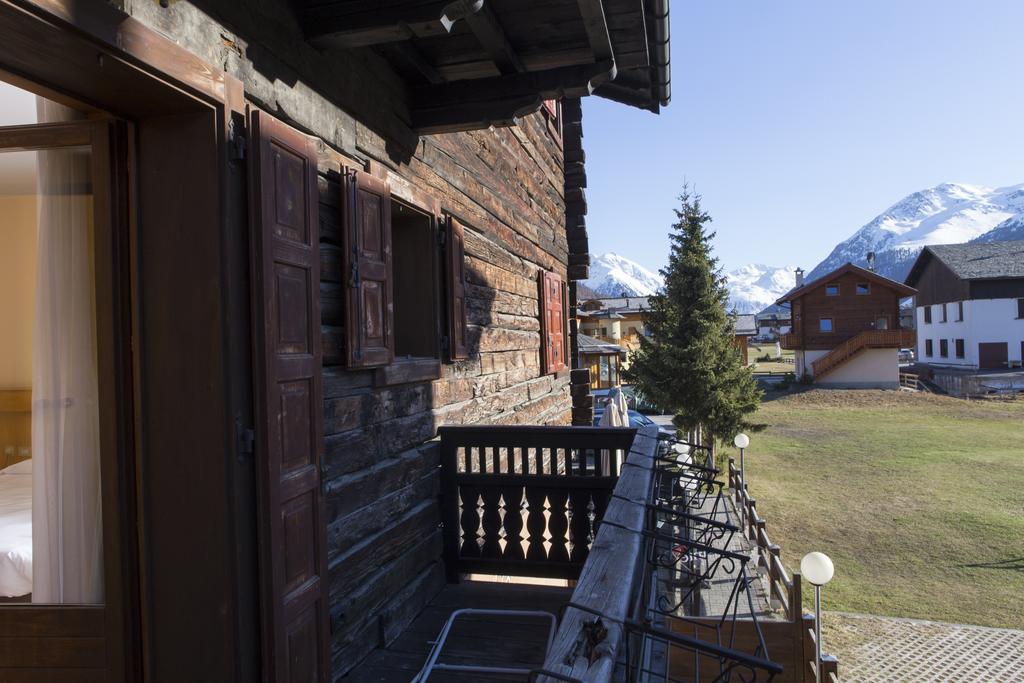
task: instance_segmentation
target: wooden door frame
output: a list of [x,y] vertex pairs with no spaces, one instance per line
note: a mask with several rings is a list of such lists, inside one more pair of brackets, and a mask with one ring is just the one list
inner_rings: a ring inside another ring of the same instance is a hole
[[72,666],[87,661],[96,665],[101,661],[86,648],[79,652],[64,643],[69,638],[92,640],[109,678],[123,679],[131,666],[129,655],[134,650],[126,636],[134,632],[134,600],[138,590],[133,535],[128,529],[134,516],[133,418],[131,361],[129,346],[131,323],[127,125],[108,120],[0,127],[0,152],[89,147],[93,205],[95,287],[99,406],[101,505],[103,544],[104,603],[100,605],[7,604],[0,606],[0,638],[29,638],[36,641],[25,668],[42,666],[42,658]]
[[[242,83],[109,4],[62,0],[0,0],[0,32],[9,38],[0,44],[0,78],[62,103],[93,112],[107,112],[136,123],[137,136],[151,146],[157,140],[164,163],[136,156],[131,167],[138,182],[117,187],[132,196],[158,187],[167,161],[180,168],[188,154],[163,122],[174,117],[191,117],[189,142],[200,133],[212,142],[209,165],[192,182],[201,186],[203,212],[192,232],[205,237],[197,241],[220,257],[220,271],[205,271],[203,277],[216,279],[221,290],[216,297],[231,320],[210,327],[224,349],[234,349],[224,360],[222,376],[211,377],[226,416],[211,416],[195,431],[217,439],[204,444],[211,454],[225,454],[217,475],[229,478],[227,488],[222,483],[217,500],[225,499],[224,490],[235,491],[229,502],[221,506],[232,517],[219,521],[218,534],[227,535],[223,573],[232,573],[232,588],[200,614],[186,607],[199,598],[187,594],[184,611],[192,615],[192,635],[183,626],[189,616],[165,608],[167,585],[155,596],[144,567],[158,549],[148,539],[150,516],[145,509],[147,469],[154,460],[153,444],[146,446],[146,432],[152,432],[152,411],[168,404],[171,392],[162,386],[157,408],[146,408],[153,400],[151,387],[147,401],[137,401],[126,425],[135,425],[135,442],[147,455],[141,459],[123,436],[123,480],[138,499],[138,508],[103,509],[104,521],[120,517],[123,523],[121,575],[137,571],[139,585],[117,611],[123,615],[117,651],[107,651],[119,672],[102,677],[108,680],[181,680],[183,670],[203,668],[204,674],[222,680],[251,680],[258,667],[258,642],[247,631],[259,616],[253,581],[248,578],[250,541],[246,537],[253,504],[246,475],[246,457],[236,438],[236,426],[251,424],[251,374],[238,369],[249,367],[248,346],[238,343],[249,338],[247,232],[244,179],[232,167],[232,137],[244,128],[245,103]],[[70,618],[83,609],[50,608],[51,620],[40,619],[38,630],[68,638],[100,634],[106,620]],[[151,240],[147,254],[140,253],[137,225],[139,219],[155,233],[175,218],[162,219],[140,199],[140,214],[125,214],[131,242],[129,280],[138,276],[140,260],[159,252],[161,240]],[[167,667],[178,642],[161,631],[169,620],[175,622],[172,634],[218,642],[211,652],[188,658],[194,664]],[[134,381],[109,388],[116,400],[126,400],[147,385],[146,367],[136,346]],[[134,327],[121,328],[124,346],[111,352],[115,358],[127,352],[129,340],[140,336],[139,316]],[[24,624],[0,613],[0,638],[16,626],[24,634]],[[193,285],[168,297],[168,306],[195,293]],[[125,144],[134,156],[134,137],[110,139],[110,145]],[[202,319],[209,311],[189,312],[179,323]],[[128,297],[136,281],[119,286],[117,297]],[[178,560],[188,543],[179,543],[171,549]],[[168,282],[170,267],[162,267],[158,280]],[[168,512],[164,509],[160,523],[166,527]],[[41,670],[23,674],[37,680]],[[150,602],[157,602],[162,609],[153,613]],[[154,641],[162,639],[166,644],[161,651]]]

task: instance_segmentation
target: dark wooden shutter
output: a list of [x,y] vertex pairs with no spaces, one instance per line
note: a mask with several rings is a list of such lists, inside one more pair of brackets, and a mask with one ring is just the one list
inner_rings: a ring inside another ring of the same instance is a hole
[[392,254],[390,190],[386,182],[361,171],[348,170],[345,177],[344,229],[344,276],[347,280],[349,294],[347,298],[347,358],[349,367],[376,367],[390,364],[394,358]]
[[545,374],[557,372],[566,368],[565,319],[565,311],[563,300],[562,280],[556,273],[541,271],[539,276],[542,329],[542,357]]
[[468,358],[467,341],[467,323],[465,281],[465,246],[464,227],[451,216],[447,217],[445,248],[446,270],[448,277],[447,297],[449,356],[452,360]]
[[259,485],[259,534],[264,680],[294,683],[329,680],[329,638],[325,510],[321,481],[320,461],[323,439],[322,360],[319,291],[319,235],[317,187],[317,154],[312,140],[260,111],[252,114],[251,198],[253,229],[253,287],[257,408],[256,456]]

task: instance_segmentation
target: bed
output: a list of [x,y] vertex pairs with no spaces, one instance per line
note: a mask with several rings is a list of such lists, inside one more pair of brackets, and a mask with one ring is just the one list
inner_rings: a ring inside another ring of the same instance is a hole
[[32,590],[32,504],[32,460],[25,460],[0,470],[0,599],[29,595]]

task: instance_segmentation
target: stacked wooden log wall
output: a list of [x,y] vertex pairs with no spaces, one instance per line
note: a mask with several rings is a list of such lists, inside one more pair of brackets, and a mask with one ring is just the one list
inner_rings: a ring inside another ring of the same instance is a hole
[[[326,453],[324,459],[327,504],[333,675],[338,678],[376,646],[394,639],[444,582],[437,501],[439,449],[432,440],[439,425],[472,423],[567,424],[570,419],[569,374],[541,375],[537,271],[544,268],[570,278],[565,218],[563,154],[543,114],[528,115],[518,127],[416,138],[404,125],[401,112],[390,106],[401,86],[382,61],[369,54],[347,57],[348,68],[339,73],[337,55],[329,62],[303,42],[283,2],[261,1],[202,12],[184,2],[161,10],[156,3],[135,2],[125,9],[209,62],[221,65],[244,82],[248,101],[323,141],[320,186],[322,237],[322,295]],[[465,224],[468,319],[471,334],[468,360],[443,364],[441,379],[386,386],[376,384],[373,370],[350,371],[342,365],[343,298],[339,243],[340,199],[339,172],[342,164],[366,167],[387,178],[397,196],[430,195]]]
[[564,181],[566,202],[565,219],[568,250],[569,304],[569,312],[573,370],[571,375],[572,421],[574,425],[591,425],[593,420],[593,397],[590,392],[589,368],[582,367],[579,360],[577,337],[579,333],[577,311],[577,298],[576,281],[588,279],[589,273],[589,244],[586,226],[587,206],[585,192],[587,182],[585,168],[585,155],[583,147],[582,106],[580,98],[568,98],[563,101],[563,139],[565,171]]

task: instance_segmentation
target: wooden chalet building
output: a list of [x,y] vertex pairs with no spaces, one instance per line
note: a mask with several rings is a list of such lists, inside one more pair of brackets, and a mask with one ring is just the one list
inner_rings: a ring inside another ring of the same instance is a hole
[[916,293],[913,288],[852,264],[847,264],[815,280],[800,284],[777,301],[776,305],[786,305],[791,309],[792,331],[781,336],[781,347],[795,350],[795,372],[798,378],[807,375],[817,384],[836,387],[871,388],[899,388],[898,349],[914,346],[914,331],[900,328],[900,300]]
[[[593,471],[594,449],[638,451],[635,471],[650,471],[655,442],[627,430],[569,429],[592,421],[588,372],[576,369],[575,283],[589,274],[581,97],[596,95],[656,113],[669,102],[668,0],[302,0],[204,1],[0,0],[0,90],[12,118],[0,125],[0,154],[15,161],[23,212],[4,211],[27,241],[0,232],[0,255],[18,253],[32,287],[4,288],[1,329],[36,330],[12,357],[17,379],[0,387],[0,414],[32,437],[4,459],[0,485],[17,483],[25,507],[0,515],[0,539],[17,545],[19,579],[0,585],[0,681],[322,681],[343,679],[378,647],[393,643],[444,587],[465,571],[579,579],[594,532],[579,505],[604,512],[618,473]],[[518,475],[555,482],[522,494],[537,514],[515,527],[515,489],[488,487],[473,477],[519,466]],[[535,542],[527,556],[497,542],[528,536]],[[584,663],[606,668],[622,639]],[[650,486],[635,473],[625,484],[646,495]],[[564,623],[579,629],[582,617],[570,610]]]
[[918,337],[917,360],[922,364],[972,370],[1007,370],[1021,367],[1024,356],[1024,241],[926,246],[907,275],[906,284],[917,288],[915,308]]

